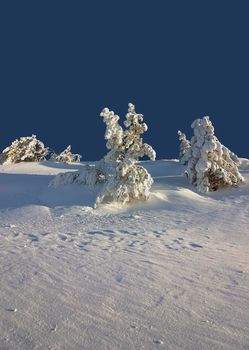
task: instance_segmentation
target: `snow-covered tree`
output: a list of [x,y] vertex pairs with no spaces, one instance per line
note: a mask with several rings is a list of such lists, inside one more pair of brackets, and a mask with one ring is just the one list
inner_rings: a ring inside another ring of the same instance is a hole
[[1,155],[1,159],[2,163],[9,163],[30,162],[34,162],[43,161],[50,152],[49,148],[46,148],[42,142],[36,138],[36,135],[26,137],[22,137],[13,141],[11,145],[3,150]]
[[179,161],[181,164],[186,165],[188,160],[188,154],[191,146],[190,145],[190,141],[186,139],[186,135],[179,130],[178,132],[179,142],[180,140],[179,153]]
[[148,129],[146,124],[143,121],[143,115],[136,113],[134,104],[128,104],[128,111],[124,125],[124,130],[119,123],[119,116],[115,114],[107,108],[104,108],[100,115],[103,119],[106,125],[105,138],[107,141],[106,146],[109,151],[104,157],[93,166],[88,166],[83,172],[79,172],[60,174],[52,181],[51,185],[56,187],[61,184],[78,183],[93,186],[100,183],[103,184],[102,189],[97,197],[95,206],[99,205],[105,199],[111,200],[116,202],[127,203],[136,200],[147,200],[149,196],[150,190],[153,180],[151,176],[143,166],[135,164],[146,155],[150,160],[155,160],[156,154],[151,146],[143,142],[141,135]]
[[70,163],[74,162],[79,163],[82,156],[78,154],[73,154],[71,151],[71,145],[69,145],[66,149],[59,154],[53,153],[51,155],[50,160],[57,162]]
[[191,145],[187,164],[187,173],[191,183],[196,186],[200,192],[204,192],[215,191],[220,188],[226,186],[233,186],[238,184],[244,180],[238,169],[239,161],[237,156],[232,153],[229,149],[222,145],[214,134],[214,128],[208,116],[196,120],[191,125],[194,131],[194,135],[191,140]]
[[[143,142],[141,135],[147,131],[148,127],[143,121],[143,115],[136,113],[134,104],[129,103],[128,110],[124,124],[126,129],[123,129],[118,123],[119,117],[107,108],[100,113],[106,125],[106,129],[105,138],[107,141],[106,147],[110,150],[104,158],[102,165],[102,169],[108,168],[107,175],[107,180],[100,195],[97,197],[96,206],[106,198],[110,198],[116,202],[127,203],[136,200],[146,200],[148,199],[153,180],[151,176],[145,168],[136,164],[140,158],[147,156],[150,160],[155,160],[156,154],[153,148],[149,145]],[[102,173],[106,173],[105,169]]]

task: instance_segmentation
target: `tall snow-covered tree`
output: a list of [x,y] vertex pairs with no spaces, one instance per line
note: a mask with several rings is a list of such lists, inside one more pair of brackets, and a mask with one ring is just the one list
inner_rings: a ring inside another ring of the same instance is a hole
[[74,162],[79,163],[82,156],[78,154],[73,154],[71,151],[71,145],[69,145],[66,149],[59,154],[53,153],[51,155],[50,160],[57,162],[70,163]]
[[179,161],[181,164],[186,165],[188,160],[188,154],[191,146],[190,145],[190,141],[186,139],[186,135],[179,130],[178,132],[179,142],[180,140],[179,153]]
[[36,135],[26,137],[22,137],[13,141],[11,145],[3,150],[1,157],[2,163],[9,163],[30,162],[34,162],[43,161],[50,152],[49,148],[46,148],[42,142],[36,138]]
[[200,192],[204,192],[215,191],[220,188],[226,186],[232,186],[237,185],[244,180],[238,169],[239,162],[238,157],[227,148],[219,142],[218,138],[214,134],[214,128],[208,116],[201,119],[196,119],[191,126],[193,128],[194,134],[191,140],[191,146],[188,159],[187,173],[191,183],[196,186]]

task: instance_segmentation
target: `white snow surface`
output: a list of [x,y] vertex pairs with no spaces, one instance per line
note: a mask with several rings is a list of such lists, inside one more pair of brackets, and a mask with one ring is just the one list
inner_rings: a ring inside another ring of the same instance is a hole
[[200,195],[188,182],[183,173],[185,168],[175,160],[146,161],[141,163],[151,174],[154,180],[151,196],[148,202],[124,206],[105,204],[96,209],[92,208],[98,190],[77,185],[65,186],[53,189],[47,187],[53,176],[61,172],[82,169],[87,163],[67,165],[53,162],[27,163],[0,165],[0,350],[7,350],[122,350],[145,349],[190,350],[221,349],[232,350],[249,349],[249,160],[242,159],[241,172],[246,182],[238,187]]

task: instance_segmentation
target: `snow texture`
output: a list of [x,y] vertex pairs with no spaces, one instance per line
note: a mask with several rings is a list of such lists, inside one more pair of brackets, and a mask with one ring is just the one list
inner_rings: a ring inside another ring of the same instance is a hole
[[82,157],[80,154],[73,154],[71,151],[71,145],[69,145],[66,149],[59,154],[53,153],[51,155],[50,160],[53,161],[65,163],[79,163]]
[[185,155],[187,158],[187,173],[191,184],[197,187],[197,190],[205,193],[211,191],[215,191],[226,186],[236,186],[244,180],[238,169],[240,163],[238,157],[223,145],[222,145],[214,134],[214,128],[208,116],[196,120],[191,125],[192,129],[193,127],[194,135],[191,140],[191,146],[187,151]]
[[71,185],[48,189],[48,184],[58,172],[82,172],[87,167],[94,167],[97,163],[62,164],[53,162],[8,164],[0,165],[0,275],[1,279],[0,298],[0,350],[139,350],[201,350],[247,350],[249,342],[249,229],[249,160],[243,158],[240,169],[245,181],[239,188],[225,188],[221,191],[210,192],[205,195],[196,192],[182,173],[182,165],[177,161],[164,160],[140,163],[151,175],[154,181],[149,201],[120,206],[116,203],[104,204],[94,211],[92,207],[99,189],[95,187]]

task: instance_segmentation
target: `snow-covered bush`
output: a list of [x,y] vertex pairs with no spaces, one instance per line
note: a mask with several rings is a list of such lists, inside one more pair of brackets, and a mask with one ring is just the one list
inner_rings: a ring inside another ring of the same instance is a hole
[[99,169],[99,168],[94,165],[87,165],[84,170],[64,173],[61,173],[54,177],[54,179],[49,183],[49,187],[50,187],[56,188],[62,185],[77,184],[82,185],[86,185],[92,187],[99,183],[103,183],[106,180],[104,175],[103,174]]
[[214,134],[214,128],[208,116],[201,119],[196,119],[191,126],[194,131],[194,135],[191,140],[191,147],[189,152],[188,150],[187,172],[190,182],[197,187],[198,191],[203,192],[215,191],[220,188],[226,186],[233,186],[238,184],[244,180],[238,169],[239,161],[238,157],[223,145],[222,145]]
[[181,164],[186,165],[188,160],[188,154],[191,146],[190,145],[190,141],[186,139],[186,135],[179,130],[178,132],[179,142],[180,140],[179,153],[179,161]]
[[56,187],[61,184],[78,183],[93,186],[99,183],[103,183],[102,189],[96,200],[95,207],[106,199],[122,203],[127,203],[136,200],[147,200],[149,196],[150,190],[153,180],[151,176],[144,167],[136,164],[142,157],[147,156],[150,160],[155,160],[156,154],[151,146],[143,142],[141,135],[148,129],[147,125],[143,122],[143,115],[136,113],[134,104],[128,104],[128,112],[124,123],[125,127],[124,130],[119,123],[119,117],[107,108],[103,109],[101,116],[106,125],[105,138],[107,141],[106,146],[109,151],[104,157],[93,166],[87,168],[80,172],[60,174],[51,182],[51,186]]
[[21,137],[20,139],[16,139],[10,146],[4,149],[1,155],[1,163],[9,163],[30,162],[34,162],[43,161],[50,152],[49,148],[46,148],[42,142],[36,138],[36,135],[25,137]]
[[53,153],[51,155],[50,160],[57,162],[70,163],[74,162],[79,163],[82,156],[78,154],[73,154],[71,151],[71,145],[69,145],[66,149],[59,154]]

